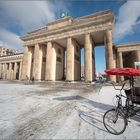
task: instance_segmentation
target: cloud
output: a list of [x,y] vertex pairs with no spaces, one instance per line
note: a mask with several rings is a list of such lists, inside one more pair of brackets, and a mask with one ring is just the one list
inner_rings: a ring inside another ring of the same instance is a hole
[[0,1],[1,9],[2,13],[3,13],[2,17],[3,17],[5,24],[6,22],[8,26],[11,24],[15,26],[20,27],[20,29],[24,32],[28,32],[26,31],[32,30],[39,27],[44,25],[48,23],[47,22],[51,21],[55,19],[55,12],[54,14],[52,7],[54,6],[48,1],[2,1],[1,3]]
[[134,28],[138,27],[138,26],[140,22],[140,21],[137,20],[140,18],[140,1],[128,1],[122,5],[119,9],[118,17],[117,17],[115,26],[114,39],[118,41],[118,40],[123,39],[126,35],[131,34],[135,33],[134,32]]
[[67,4],[66,2],[62,0],[58,3],[58,1],[54,0],[53,1],[49,0],[45,1],[24,1],[20,0],[16,1],[12,0],[13,1],[0,1],[0,41],[4,43],[0,43],[2,44],[6,44],[11,47],[13,48],[15,44],[15,48],[20,48],[19,46],[21,42],[20,40],[19,42],[19,35],[23,35],[26,34],[26,33],[44,26],[49,22],[56,20],[58,12],[61,11],[66,10],[67,8]]
[[0,45],[4,46],[8,46],[10,48],[15,49],[21,51],[22,51],[22,43],[24,43],[20,40],[19,36],[14,33],[8,31],[8,30],[1,28],[0,29]]

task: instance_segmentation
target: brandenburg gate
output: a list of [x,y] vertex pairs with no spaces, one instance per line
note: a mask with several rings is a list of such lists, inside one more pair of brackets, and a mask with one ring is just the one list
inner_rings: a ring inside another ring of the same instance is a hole
[[[90,82],[95,79],[95,54],[94,50],[96,46],[100,45],[104,45],[105,47],[106,69],[112,68],[116,68],[116,61],[115,52],[113,51],[113,47],[112,34],[114,26],[114,16],[110,10],[105,11],[81,17],[75,20],[74,20],[69,16],[55,21],[50,23],[46,27],[30,32],[20,38],[24,41],[24,52],[22,66],[22,72],[21,79],[24,80],[28,76],[29,78],[34,77],[35,80],[49,80],[53,81],[58,80],[62,80],[64,77],[68,81],[80,80],[81,74],[81,49],[84,48],[84,63],[85,77],[85,81]],[[109,80],[115,81],[115,77],[110,75]]]

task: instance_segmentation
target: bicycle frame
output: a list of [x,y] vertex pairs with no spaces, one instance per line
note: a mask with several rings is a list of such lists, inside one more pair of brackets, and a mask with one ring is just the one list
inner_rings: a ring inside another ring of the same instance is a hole
[[[132,68],[116,68],[112,69],[109,69],[105,71],[108,75],[128,76],[129,76],[129,81],[130,89],[125,89],[125,95],[127,96],[124,96],[121,92],[123,90],[125,83],[124,83],[120,89],[117,89],[113,83],[112,84],[115,90],[119,90],[120,91],[120,94],[118,95],[116,95],[117,100],[117,104],[116,107],[105,112],[104,116],[103,117],[103,123],[105,127],[111,134],[118,135],[122,134],[125,130],[127,125],[128,125],[128,118],[129,118],[136,115],[140,116],[140,108],[138,105],[140,105],[140,99],[139,88],[134,87],[134,80],[133,76],[140,76],[140,71],[137,70]],[[126,98],[125,103],[124,105],[123,102],[122,97]],[[137,113],[138,111],[139,113]]]
[[[132,100],[127,97],[121,94],[121,92],[123,89],[125,84],[123,84],[121,89],[117,89],[113,83],[112,84],[115,90],[120,90],[120,94],[118,95],[116,95],[117,101],[117,105],[115,109],[117,113],[119,113],[124,116],[127,120],[129,117],[135,116],[133,115],[137,115],[135,114],[140,111],[140,107],[137,107],[133,105],[133,103],[130,104],[131,101]],[[125,104],[123,107],[122,102],[122,97],[126,98]],[[134,84],[132,84],[133,82],[133,77],[131,77],[130,82],[132,83],[130,83],[133,88]]]

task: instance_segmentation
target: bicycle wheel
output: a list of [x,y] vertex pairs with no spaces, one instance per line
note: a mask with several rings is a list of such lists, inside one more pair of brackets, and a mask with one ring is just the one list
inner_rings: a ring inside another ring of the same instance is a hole
[[124,118],[121,114],[116,112],[115,109],[110,109],[112,110],[109,110],[104,114],[103,119],[103,123],[105,127],[108,131],[110,133],[116,135],[118,135],[124,132],[126,128],[127,122],[126,118]]

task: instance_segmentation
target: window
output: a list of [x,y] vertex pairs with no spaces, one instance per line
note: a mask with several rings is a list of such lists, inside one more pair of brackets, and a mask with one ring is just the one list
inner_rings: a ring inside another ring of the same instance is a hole
[[57,57],[57,61],[60,62],[62,62],[62,59],[59,57]]

